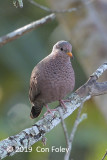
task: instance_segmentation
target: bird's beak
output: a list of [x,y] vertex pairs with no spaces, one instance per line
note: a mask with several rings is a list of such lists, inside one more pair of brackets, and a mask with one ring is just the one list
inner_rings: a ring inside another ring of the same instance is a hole
[[74,57],[72,53],[71,52],[67,52],[67,56],[68,54],[73,60]]

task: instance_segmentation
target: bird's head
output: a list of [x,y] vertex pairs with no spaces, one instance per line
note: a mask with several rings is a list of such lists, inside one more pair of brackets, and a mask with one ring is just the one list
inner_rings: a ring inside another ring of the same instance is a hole
[[53,47],[52,53],[57,54],[59,56],[61,56],[65,58],[71,57],[73,59],[72,49],[72,45],[67,41],[61,40],[63,41],[58,41]]

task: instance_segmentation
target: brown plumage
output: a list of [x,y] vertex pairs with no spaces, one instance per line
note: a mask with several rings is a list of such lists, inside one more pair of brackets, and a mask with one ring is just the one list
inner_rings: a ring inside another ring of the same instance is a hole
[[72,52],[71,54],[72,48],[72,47],[70,43],[66,41],[58,41],[53,47],[53,48],[52,52],[35,66],[32,72],[30,81],[30,85],[29,96],[32,106],[31,112],[30,114],[31,118],[35,118],[39,116],[43,107],[44,106],[49,103],[55,101],[63,99],[64,97],[74,89],[75,81],[75,77],[73,68],[70,60],[70,55],[72,58]]

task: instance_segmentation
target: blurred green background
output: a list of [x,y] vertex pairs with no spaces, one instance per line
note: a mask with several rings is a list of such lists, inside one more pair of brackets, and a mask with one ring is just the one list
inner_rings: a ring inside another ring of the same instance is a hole
[[[29,85],[29,81],[32,69],[38,62],[50,53],[53,45],[59,40],[68,40],[63,27],[60,28],[60,32],[55,36],[53,36],[55,31],[58,26],[60,27],[62,25],[57,19],[53,21],[46,24],[31,32],[26,34],[20,38],[1,47],[0,50],[0,141],[10,136],[18,133],[22,130],[34,124],[40,117],[34,120],[30,119],[29,115],[31,107],[28,97]],[[77,160],[101,160],[107,148],[107,123],[104,117],[93,100],[92,99],[84,104],[83,112],[88,113],[88,118],[80,124],[77,131],[74,139],[72,152],[71,154],[71,158]],[[18,8],[17,9],[13,6],[12,1],[2,0],[0,3],[0,37],[31,22],[41,18],[48,14],[48,13],[34,6],[27,1],[24,1],[24,6],[22,9]],[[42,143],[38,141],[33,147],[33,151],[30,153],[18,153],[12,157],[8,157],[4,159],[10,160],[14,159],[19,160],[34,160],[36,159],[41,160],[45,160],[63,159],[65,153],[54,153],[50,152],[42,153],[37,153],[35,149],[38,145],[42,147]],[[61,125],[59,125],[46,135],[47,141],[46,147],[52,148],[50,147],[54,146],[59,147],[59,146],[66,147],[64,135]],[[85,72],[85,68],[83,69],[79,60],[76,55],[76,51],[73,47],[73,53],[75,58],[72,62],[75,71],[76,77],[76,84],[75,89],[84,84],[88,77],[86,76]],[[70,133],[77,114],[76,110],[72,115],[65,120],[69,133]],[[38,2],[44,5],[49,6],[50,2],[41,0],[36,2]],[[43,112],[46,111],[44,107]],[[55,105],[53,103],[53,108]]]

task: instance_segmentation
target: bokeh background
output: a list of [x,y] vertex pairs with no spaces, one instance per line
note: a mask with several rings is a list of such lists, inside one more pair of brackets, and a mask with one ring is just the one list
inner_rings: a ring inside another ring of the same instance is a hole
[[[35,120],[31,120],[29,116],[31,106],[28,98],[29,82],[32,69],[38,62],[50,53],[53,45],[59,40],[69,40],[73,46],[73,53],[75,58],[72,62],[76,76],[76,82],[75,91],[80,86],[85,83],[88,78],[103,62],[107,62],[107,0],[86,0],[38,0],[36,2],[54,9],[58,10],[76,7],[77,11],[70,13],[62,14],[58,14],[56,20],[54,20],[25,35],[18,39],[5,45],[0,48],[0,141],[10,136],[18,133],[22,130],[33,125],[43,114],[46,110],[44,108],[41,116]],[[87,113],[88,118],[80,124],[77,131],[74,139],[72,152],[71,154],[71,158],[77,160],[101,160],[107,148],[107,95],[103,95],[87,101],[84,105],[83,112]],[[33,5],[26,0],[22,9],[14,7],[12,1],[2,0],[0,3],[0,37],[31,22],[41,18],[49,14],[49,13],[38,8]],[[41,142],[36,143],[33,147],[31,153],[19,153],[11,157],[4,158],[10,160],[14,159],[19,160],[23,159],[24,160],[46,160],[63,159],[65,153],[51,153],[51,146],[60,147],[58,146],[66,147],[64,135],[61,124],[53,129],[50,133],[46,134],[47,141],[46,148],[50,148],[50,152],[42,153],[37,153],[35,149],[38,146],[43,147]],[[65,120],[68,129],[68,133],[70,133],[78,111],[76,111]],[[107,80],[107,72],[105,72],[100,81],[104,81]],[[51,105],[53,107],[57,104],[55,103]]]

